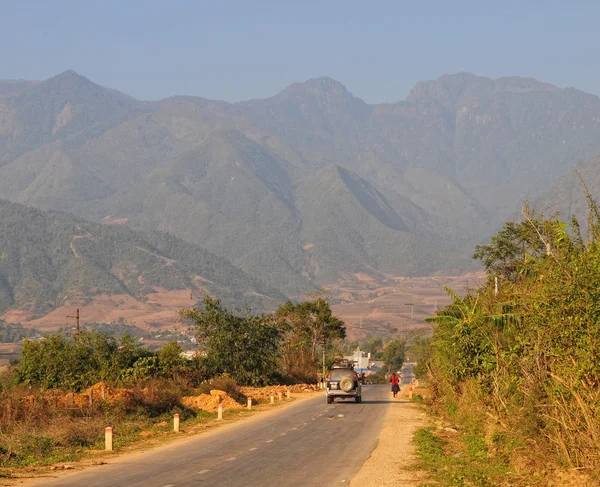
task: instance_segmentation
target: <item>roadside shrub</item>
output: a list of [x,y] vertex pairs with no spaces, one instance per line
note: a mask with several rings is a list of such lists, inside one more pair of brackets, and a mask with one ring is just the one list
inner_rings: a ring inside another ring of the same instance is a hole
[[428,364],[434,398],[445,413],[467,430],[473,440],[479,433],[487,437],[490,424],[510,432],[517,440],[511,444],[535,444],[539,453],[553,446],[556,457],[569,466],[584,470],[600,479],[600,360],[600,242],[600,211],[587,193],[589,208],[588,234],[586,239],[582,236],[577,220],[573,220],[570,226],[554,217],[546,218],[523,208],[524,222],[507,223],[488,246],[478,247],[474,256],[481,259],[488,273],[487,283],[462,298],[449,290],[453,302],[429,321],[436,322]]

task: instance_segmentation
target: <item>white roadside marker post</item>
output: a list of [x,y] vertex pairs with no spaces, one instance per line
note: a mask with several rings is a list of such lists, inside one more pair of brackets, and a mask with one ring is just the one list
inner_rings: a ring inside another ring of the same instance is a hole
[[218,420],[222,420],[223,418],[223,404],[221,403],[219,403],[218,408],[218,414],[217,418]]
[[288,391],[286,391],[286,398],[289,400],[291,397],[291,393],[288,389]]
[[252,409],[252,397],[248,397],[247,402],[247,409],[250,410]]
[[179,433],[180,431],[180,415],[178,414],[174,414],[174,432]]
[[270,404],[274,404],[275,402],[275,397],[276,396],[272,395],[270,397]]
[[278,391],[278,400],[281,401],[283,397],[283,395],[281,391]]
[[106,427],[105,430],[105,450],[108,451],[112,451],[113,449],[113,436],[112,427]]

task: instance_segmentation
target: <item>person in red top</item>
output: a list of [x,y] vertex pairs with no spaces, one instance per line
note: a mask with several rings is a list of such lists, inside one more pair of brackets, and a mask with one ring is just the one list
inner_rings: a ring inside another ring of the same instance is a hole
[[400,391],[399,378],[396,374],[397,373],[393,373],[390,380],[392,385],[392,389],[394,399],[395,398],[397,397],[397,393]]

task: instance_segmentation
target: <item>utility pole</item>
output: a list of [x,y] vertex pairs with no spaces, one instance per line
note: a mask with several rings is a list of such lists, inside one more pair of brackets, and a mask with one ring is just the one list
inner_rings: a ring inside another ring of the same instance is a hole
[[76,310],[76,314],[74,315],[68,315],[67,318],[75,318],[76,320],[76,337],[77,341],[79,339],[80,325],[80,311],[78,307]]
[[325,379],[325,368],[326,350],[326,342],[324,339],[323,343],[322,360],[322,377],[324,381]]

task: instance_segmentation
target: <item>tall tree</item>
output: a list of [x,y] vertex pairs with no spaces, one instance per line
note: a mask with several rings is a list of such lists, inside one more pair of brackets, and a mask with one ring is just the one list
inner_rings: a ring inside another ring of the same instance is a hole
[[276,311],[275,318],[283,334],[283,349],[282,360],[289,373],[301,366],[305,373],[310,371],[310,375],[314,376],[318,360],[317,353],[319,346],[323,350],[329,350],[333,345],[335,340],[345,338],[346,334],[345,323],[334,316],[328,303],[324,298],[319,297],[315,300],[294,304],[288,301]]
[[263,385],[271,381],[278,370],[280,333],[271,315],[252,316],[248,313],[240,315],[228,310],[217,300],[206,296],[200,308],[185,309],[180,310],[181,317],[190,321],[195,328],[198,340],[206,352],[205,365],[211,375],[228,374],[240,383],[246,385]]

